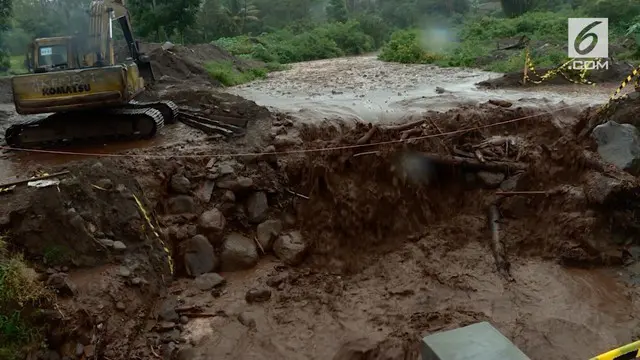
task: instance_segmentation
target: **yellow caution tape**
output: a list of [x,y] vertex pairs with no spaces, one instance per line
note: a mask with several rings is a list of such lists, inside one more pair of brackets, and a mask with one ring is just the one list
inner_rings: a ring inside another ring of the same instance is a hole
[[610,97],[607,103],[602,106],[598,111],[603,111],[609,108],[611,104],[627,85],[636,77],[635,85],[637,88],[640,83],[640,66],[637,68],[632,70],[632,72],[624,78],[619,86]]
[[640,349],[640,340],[635,342],[631,343],[592,358],[589,360],[623,360],[634,359],[640,357],[639,351]]
[[157,232],[151,221],[151,220],[139,199],[133,194],[134,198],[141,212],[155,236],[159,241],[168,258],[168,263],[172,276],[174,273],[174,266],[171,252],[163,240],[161,235]]
[[527,69],[541,79],[537,81],[532,79],[528,74],[524,73],[524,78],[525,82],[531,82],[535,84],[539,84],[556,76],[556,75],[560,75],[570,82],[577,84],[584,84],[591,85],[595,86],[595,84],[587,79],[588,71],[587,69],[582,69],[579,74],[579,80],[577,81],[572,79],[567,76],[563,70],[567,69],[574,59],[569,60],[557,67],[548,71],[544,74],[540,75],[537,73],[531,57],[529,48],[525,48],[525,65]]

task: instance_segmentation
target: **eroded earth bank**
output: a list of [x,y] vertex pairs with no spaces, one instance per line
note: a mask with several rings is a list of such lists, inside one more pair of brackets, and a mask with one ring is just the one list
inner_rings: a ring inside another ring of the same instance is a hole
[[[438,103],[437,94],[463,102],[447,109],[411,108],[389,122],[367,117],[354,106],[321,115],[323,106],[337,108],[328,100],[305,110],[277,106],[275,92],[291,92],[306,98],[304,83],[313,83],[314,64],[271,75],[267,80],[232,90],[257,102],[221,92],[197,73],[197,58],[183,67],[176,65],[190,53],[179,49],[155,57],[172,57],[163,76],[159,86],[147,95],[171,100],[203,116],[225,116],[247,120],[245,134],[231,137],[207,134],[182,124],[167,126],[159,138],[149,142],[62,149],[70,154],[6,151],[1,163],[6,181],[67,171],[48,182],[18,184],[0,193],[0,224],[7,257],[23,254],[25,266],[11,274],[22,283],[24,303],[10,303],[29,324],[43,324],[44,346],[30,352],[33,359],[418,359],[419,339],[430,333],[488,320],[533,359],[586,359],[637,338],[639,318],[637,228],[640,184],[623,159],[603,158],[590,130],[608,120],[632,124],[640,108],[637,95],[618,101],[606,112],[598,113],[588,103],[603,103],[612,85],[587,91],[577,87],[544,88],[548,98],[531,89],[519,92],[447,88],[438,71],[450,78],[463,72],[381,64],[370,58],[350,60],[365,65],[357,75],[385,71],[374,80],[342,79],[320,97],[357,96],[396,90],[383,79],[407,79],[407,70],[434,87],[418,97],[407,96],[406,103]],[[294,97],[289,103],[304,108],[304,100]],[[4,126],[18,118],[7,111]],[[575,101],[567,94],[580,94],[585,102]],[[332,66],[345,66],[339,58]],[[391,106],[399,113],[402,103]]]

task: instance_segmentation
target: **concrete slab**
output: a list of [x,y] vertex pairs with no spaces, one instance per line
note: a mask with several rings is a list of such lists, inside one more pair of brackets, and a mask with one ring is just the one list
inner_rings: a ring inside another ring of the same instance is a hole
[[498,359],[503,360],[530,360],[525,354],[488,322],[481,322],[464,327],[448,331],[432,334],[423,338],[421,349],[421,360],[494,360]]

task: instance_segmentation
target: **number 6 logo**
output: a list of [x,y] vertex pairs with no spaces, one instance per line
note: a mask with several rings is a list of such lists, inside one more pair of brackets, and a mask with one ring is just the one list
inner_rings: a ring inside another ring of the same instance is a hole
[[568,57],[573,58],[608,58],[608,18],[568,18]]
[[[581,55],[588,55],[596,46],[598,42],[598,36],[595,32],[590,32],[595,26],[602,24],[602,21],[595,21],[583,29],[574,40],[574,47],[575,51]],[[586,39],[591,39],[590,43],[585,49],[581,49],[580,46]]]

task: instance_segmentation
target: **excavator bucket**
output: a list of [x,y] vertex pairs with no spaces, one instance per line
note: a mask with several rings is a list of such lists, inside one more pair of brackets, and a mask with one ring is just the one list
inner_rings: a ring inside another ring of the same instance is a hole
[[151,65],[150,59],[146,55],[142,55],[137,63],[138,68],[140,75],[144,80],[146,84],[154,84],[156,79]]

